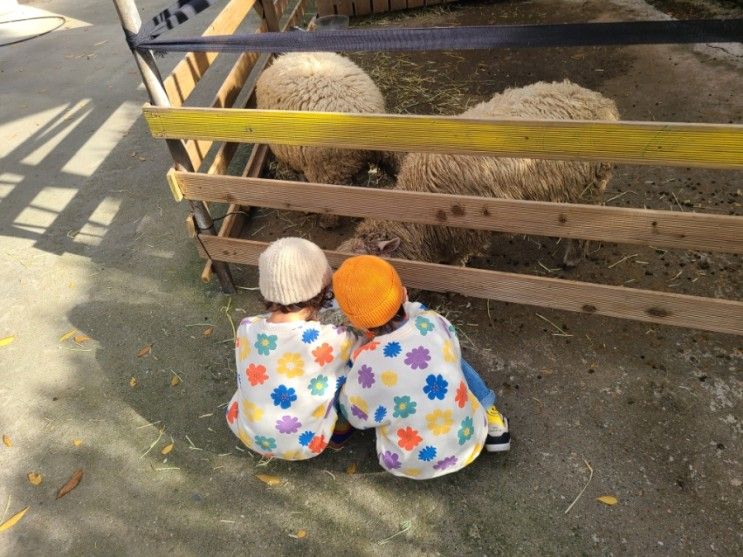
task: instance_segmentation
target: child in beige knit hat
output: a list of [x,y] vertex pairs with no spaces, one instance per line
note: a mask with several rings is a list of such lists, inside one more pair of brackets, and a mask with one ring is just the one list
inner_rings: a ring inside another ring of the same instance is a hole
[[[289,460],[299,460],[311,458],[321,453],[331,440],[338,417],[336,406],[337,392],[345,381],[350,353],[357,338],[343,327],[321,324],[317,319],[320,309],[330,300],[329,291],[332,272],[323,251],[316,244],[300,238],[283,238],[272,243],[259,257],[259,287],[269,313],[243,319],[236,333],[237,390],[228,405],[226,418],[230,428],[247,447],[263,455]],[[336,433],[336,437],[345,438],[350,426],[346,423]]]

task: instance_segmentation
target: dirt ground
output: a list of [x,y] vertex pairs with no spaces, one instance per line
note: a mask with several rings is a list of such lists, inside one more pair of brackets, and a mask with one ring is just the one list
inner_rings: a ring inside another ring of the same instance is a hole
[[[424,292],[423,301],[440,309],[458,326],[466,356],[496,390],[513,428],[512,452],[503,456],[483,455],[460,473],[429,482],[404,481],[383,473],[375,461],[373,432],[358,433],[346,448],[302,463],[263,462],[240,446],[224,424],[223,409],[234,388],[231,322],[260,310],[255,269],[234,269],[242,290],[231,298],[197,279],[202,266],[182,225],[187,207],[173,203],[163,179],[169,159],[163,144],[150,138],[139,113],[144,94],[110,5],[88,1],[38,0],[29,5],[85,22],[0,51],[0,278],[7,298],[0,316],[0,338],[14,336],[13,342],[0,348],[0,434],[11,437],[12,447],[0,446],[0,520],[29,505],[23,521],[0,535],[0,555],[63,553],[94,555],[208,554],[487,555],[741,554],[743,550],[743,391],[741,338]],[[452,114],[507,87],[566,77],[615,99],[625,120],[743,123],[743,59],[733,47],[678,46],[508,50],[487,53],[371,54],[353,56],[379,83],[393,112]],[[734,299],[741,299],[741,257],[608,244],[594,246],[588,260],[574,271],[558,270],[559,248],[555,239],[501,237],[479,267]],[[615,0],[466,2],[354,22],[359,25],[449,25],[649,19],[665,17],[657,8],[679,17],[741,17],[743,10],[732,2]],[[619,166],[607,190],[607,205],[743,215],[743,175],[739,172]],[[311,216],[260,211],[245,236],[263,239],[300,233],[330,248],[353,229],[352,220],[333,233],[317,229]],[[80,467],[84,478],[72,493],[55,501],[56,490]],[[358,183],[390,184],[389,176],[361,175]],[[142,13],[154,13],[163,2],[141,1]],[[275,475],[282,483],[268,487],[256,474]],[[620,503],[606,507],[595,498],[613,494]],[[28,472],[42,473],[43,485],[30,485]],[[61,340],[72,329],[91,338]],[[172,453],[160,454],[173,441]]]

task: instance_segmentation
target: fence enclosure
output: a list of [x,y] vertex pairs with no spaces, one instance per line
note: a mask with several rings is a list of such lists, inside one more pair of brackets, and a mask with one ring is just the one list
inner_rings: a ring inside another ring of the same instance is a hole
[[[157,102],[157,84],[147,87],[154,104],[145,106],[144,113],[154,137],[167,139],[177,165],[166,176],[175,199],[190,202],[193,212],[186,223],[202,257],[208,259],[201,277],[208,282],[214,265],[224,290],[232,287],[226,263],[255,264],[266,243],[238,238],[245,218],[239,207],[264,207],[526,234],[743,254],[743,217],[696,213],[526,201],[400,191],[267,179],[261,177],[270,143],[405,151],[503,155],[555,159],[602,160],[632,164],[743,169],[743,125],[638,122],[469,120],[451,117],[347,114],[254,110],[253,90],[260,73],[270,61],[270,56],[246,52],[240,55],[208,108],[182,107],[218,55],[214,53],[189,53],[161,83],[168,100]],[[743,335],[743,302],[413,261],[391,259],[410,287],[574,311]],[[264,18],[258,32],[284,30],[303,22],[306,0],[300,0],[288,11],[288,0],[230,0],[203,34],[231,34],[254,7]],[[354,15],[444,3],[427,0],[317,0],[318,14],[334,13]],[[240,176],[225,175],[239,143],[254,143],[254,148]],[[207,203],[229,204],[228,214],[218,231],[209,228]],[[215,142],[222,142],[210,167],[202,168],[205,156]],[[232,108],[240,92],[248,93],[246,108]],[[348,256],[332,251],[327,254],[334,267]]]

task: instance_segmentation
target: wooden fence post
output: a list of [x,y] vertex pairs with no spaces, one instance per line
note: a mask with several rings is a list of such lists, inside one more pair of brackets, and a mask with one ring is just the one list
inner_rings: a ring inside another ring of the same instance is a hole
[[[143,51],[131,50],[152,104],[161,107],[170,107],[170,101],[164,88],[162,79],[151,51]],[[134,0],[113,0],[123,28],[128,33],[136,34],[141,29],[141,20]],[[214,224],[204,201],[189,201],[196,223],[201,233],[208,235],[216,235]],[[167,145],[176,166],[189,171],[194,169],[184,144],[179,140],[167,140]],[[223,262],[213,261],[212,264],[217,275],[223,292],[232,294],[236,292],[231,274],[228,265]]]
[[256,7],[266,21],[268,32],[276,32],[280,31],[279,22],[279,18],[273,0],[258,0]]

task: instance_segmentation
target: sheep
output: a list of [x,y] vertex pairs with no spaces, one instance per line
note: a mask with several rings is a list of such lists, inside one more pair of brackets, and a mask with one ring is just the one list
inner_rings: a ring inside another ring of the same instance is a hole
[[[613,170],[609,163],[421,153],[411,153],[403,160],[394,190],[403,190],[557,202],[599,203]],[[435,262],[465,264],[470,257],[483,254],[487,251],[492,234],[486,231],[365,219],[356,227],[353,237],[343,242],[337,250],[346,253],[366,253]],[[618,111],[614,102],[598,93],[566,81],[560,82],[539,82],[520,88],[508,89],[459,115],[464,118],[619,120]],[[570,241],[563,260],[565,267],[576,266],[584,255],[585,241]]]
[[[362,69],[349,59],[337,54],[328,52],[298,52],[281,55],[263,72],[257,83],[256,90],[257,108],[265,109],[358,113],[385,113],[385,100],[375,83]],[[333,148],[270,144],[270,148],[276,158],[312,182],[335,184],[349,184],[355,175],[372,164],[376,164],[394,174],[399,163],[398,156],[391,153]],[[338,224],[339,218],[333,215],[322,215],[319,220],[322,227],[331,228]]]

